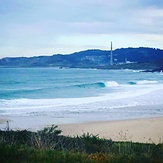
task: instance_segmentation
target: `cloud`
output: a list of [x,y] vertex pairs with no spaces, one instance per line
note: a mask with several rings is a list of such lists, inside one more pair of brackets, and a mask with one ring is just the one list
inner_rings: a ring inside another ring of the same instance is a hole
[[[52,50],[53,48],[63,44],[63,49],[71,44],[71,51],[74,44],[74,50],[76,50],[77,46],[80,47],[80,41],[81,43],[81,48],[96,45],[102,46],[103,41],[99,42],[98,40],[105,40],[105,38],[113,39],[114,37],[118,39],[118,34],[121,41],[124,36],[124,41],[127,34],[131,39],[139,36],[151,36],[154,38],[158,38],[157,35],[162,36],[163,34],[163,5],[162,0],[132,0],[84,0],[80,1],[74,0],[33,0],[0,0],[0,19],[1,23],[0,30],[0,38],[1,36],[0,45],[4,50],[6,46],[14,46],[14,49],[19,48],[26,49],[27,47],[33,49],[35,46],[36,52],[38,48],[46,49],[48,48]],[[143,42],[147,45],[152,45],[151,42],[147,43],[148,37],[140,38],[147,41],[141,41],[138,44],[138,39],[135,39],[135,45],[141,44]],[[76,46],[75,40],[73,38],[78,39],[78,45]],[[160,40],[159,38],[158,47],[163,48],[160,44]],[[9,54],[11,50],[7,50],[7,47],[5,52]],[[96,40],[90,40],[91,36],[94,39],[96,35]],[[84,46],[83,44],[84,39],[86,44]],[[71,38],[70,40],[64,38]],[[118,40],[114,41],[118,43]],[[120,45],[124,47],[124,44]],[[158,39],[154,40],[157,42]],[[92,43],[88,42],[92,41]],[[67,52],[68,48],[66,48]]]

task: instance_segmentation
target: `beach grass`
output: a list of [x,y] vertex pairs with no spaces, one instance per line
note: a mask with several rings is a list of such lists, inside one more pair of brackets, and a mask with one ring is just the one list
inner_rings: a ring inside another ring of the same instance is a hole
[[81,136],[76,136],[72,137],[68,136],[63,136],[62,131],[53,125],[54,126],[44,128],[44,129],[36,132],[32,132],[27,130],[18,130],[14,131],[12,130],[4,131],[0,131],[0,163],[17,162],[45,162],[49,163],[53,162],[66,163],[70,162],[73,163],[79,162],[84,163],[95,163],[99,162],[104,163],[129,163],[138,163],[163,163],[163,144],[133,143],[135,142],[118,142],[106,139],[99,138],[99,136],[88,133],[86,133]]

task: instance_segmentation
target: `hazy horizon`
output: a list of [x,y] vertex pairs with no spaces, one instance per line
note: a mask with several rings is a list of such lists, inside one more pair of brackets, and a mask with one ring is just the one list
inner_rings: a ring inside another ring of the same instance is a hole
[[[54,54],[55,53],[51,54],[44,54],[46,55],[42,54],[35,55],[31,56],[33,55],[27,56],[20,56],[22,55],[18,56],[14,56],[0,57],[0,59],[6,58],[10,58],[25,57],[27,58],[34,57],[48,56],[59,55],[70,55],[74,53],[82,52],[82,51],[97,50],[106,51],[110,51],[110,49],[85,49],[85,50],[70,52],[72,53],[66,53],[68,54],[64,53],[66,54],[62,53],[58,53]],[[163,49],[152,47],[126,47],[126,49],[129,48],[147,48],[158,49],[163,50]],[[118,49],[122,49],[125,47],[123,47],[119,48],[113,49],[113,51]]]

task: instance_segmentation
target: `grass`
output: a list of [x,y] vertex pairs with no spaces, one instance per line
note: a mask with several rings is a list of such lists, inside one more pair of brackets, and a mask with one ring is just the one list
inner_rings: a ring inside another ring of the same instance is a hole
[[115,163],[163,163],[163,144],[148,144],[144,143],[122,142],[115,142],[111,140],[103,139],[99,139],[98,135],[94,135],[89,133],[84,134],[81,136],[72,137],[68,137],[61,135],[61,130],[57,129],[57,126],[52,125],[54,126],[46,128],[37,132],[33,132],[25,130],[21,131],[14,131],[10,130],[6,131],[0,131],[0,162],[3,163],[27,163],[25,162],[32,163],[42,162],[49,163],[53,162],[64,163],[81,163]]

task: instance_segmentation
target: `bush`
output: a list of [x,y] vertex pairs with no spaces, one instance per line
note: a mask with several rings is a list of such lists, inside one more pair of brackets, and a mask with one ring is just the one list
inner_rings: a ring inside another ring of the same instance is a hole
[[112,140],[100,139],[98,135],[95,135],[87,133],[81,136],[73,137],[68,137],[61,135],[61,130],[57,129],[57,126],[51,126],[53,127],[48,127],[41,130],[37,132],[33,132],[25,130],[21,131],[0,131],[0,163],[29,162],[60,162],[58,163],[66,162],[64,163],[71,162],[94,163],[98,162],[105,163],[138,163],[163,163],[163,144],[157,144],[159,145],[151,144],[140,143],[126,142],[113,142]]

